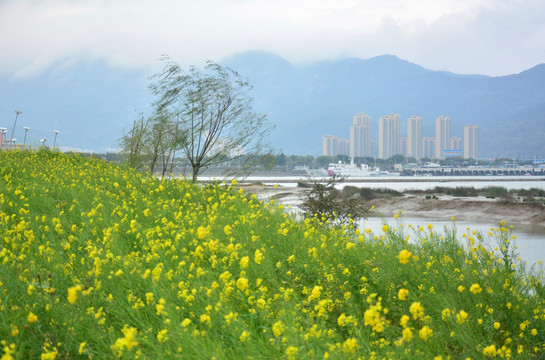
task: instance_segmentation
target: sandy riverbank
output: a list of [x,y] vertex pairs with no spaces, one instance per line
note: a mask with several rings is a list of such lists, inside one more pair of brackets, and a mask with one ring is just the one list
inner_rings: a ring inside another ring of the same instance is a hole
[[[447,196],[438,196],[438,199],[427,199],[423,196],[406,195],[401,197],[374,199],[368,202],[370,207],[375,206],[374,214],[378,217],[389,217],[401,210],[405,216],[425,217],[430,219],[447,220],[456,217],[456,219],[480,222],[491,222],[495,223],[503,220],[508,223],[521,224],[532,224],[545,226],[545,205],[528,203],[508,203],[493,199],[486,199],[481,197],[473,198],[459,198]],[[247,192],[254,193],[262,200],[273,199],[282,204],[297,206],[301,200],[302,193],[308,189],[296,187],[277,187],[266,185],[248,185],[243,187]]]

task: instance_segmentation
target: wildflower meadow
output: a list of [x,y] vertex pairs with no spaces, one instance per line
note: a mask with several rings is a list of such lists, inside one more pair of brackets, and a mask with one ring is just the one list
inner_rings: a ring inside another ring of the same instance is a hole
[[[528,269],[516,256],[512,228],[502,222],[487,235],[453,227],[440,235],[431,224],[426,228],[416,228],[399,220],[399,226],[385,226],[377,233],[352,225],[334,226],[319,218],[301,220],[272,201],[262,202],[238,188],[236,182],[201,184],[175,179],[159,179],[88,156],[46,150],[0,151],[0,359],[326,359],[543,359],[545,355],[545,285],[541,268]],[[487,248],[484,237],[496,240],[498,250]]]

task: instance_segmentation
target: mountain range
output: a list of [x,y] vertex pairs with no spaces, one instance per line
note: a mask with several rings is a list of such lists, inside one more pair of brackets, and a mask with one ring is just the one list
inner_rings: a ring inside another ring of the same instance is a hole
[[[254,110],[265,114],[276,127],[271,136],[271,144],[277,151],[287,154],[302,154],[321,155],[322,136],[330,134],[348,138],[353,115],[364,112],[372,117],[374,139],[378,134],[378,118],[390,113],[401,114],[401,134],[406,136],[406,119],[413,115],[423,116],[423,136],[435,136],[435,119],[441,115],[451,116],[451,136],[463,136],[463,126],[476,123],[480,128],[480,157],[497,157],[526,158],[545,155],[545,64],[541,64],[520,73],[506,76],[463,75],[440,71],[432,71],[389,54],[363,60],[352,58],[318,62],[310,64],[294,65],[279,56],[265,52],[245,52],[224,60],[222,64],[232,68],[248,79],[253,86]],[[53,138],[53,130],[59,130],[57,146],[102,151],[116,149],[118,137],[128,130],[136,118],[149,113],[152,98],[147,89],[149,74],[136,71],[130,72],[109,67],[105,63],[95,62],[54,67],[36,76],[23,78],[0,77],[0,126],[6,127],[10,136],[16,109],[23,112],[19,117],[15,137],[21,139],[23,134],[22,126],[31,126],[27,143],[37,143],[42,137]]]

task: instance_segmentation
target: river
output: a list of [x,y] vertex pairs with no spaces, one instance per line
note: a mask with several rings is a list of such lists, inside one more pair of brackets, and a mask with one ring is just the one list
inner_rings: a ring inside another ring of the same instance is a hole
[[[387,188],[399,191],[412,190],[425,190],[432,189],[437,186],[446,187],[465,187],[484,188],[492,186],[498,186],[511,190],[535,188],[545,190],[545,177],[537,176],[530,177],[526,176],[515,177],[507,176],[477,176],[475,177],[415,177],[375,178],[363,181],[353,181],[340,184],[336,187],[350,186],[376,188]],[[515,243],[520,257],[529,265],[537,264],[545,262],[545,224],[530,225],[522,224],[514,224],[513,234],[517,236]],[[468,228],[487,234],[491,228],[497,228],[498,224],[473,221],[455,221],[460,240],[461,235]],[[447,221],[431,218],[420,218],[412,217],[403,219],[403,223],[415,226],[422,225],[425,229],[430,222],[436,229],[441,229],[445,226],[453,226],[452,221]],[[297,179],[278,178],[274,179],[265,177],[245,179],[249,182],[262,182],[269,185],[276,184],[281,188],[290,188],[297,187]],[[370,228],[375,233],[380,233],[384,220],[393,226],[399,221],[395,219],[384,219],[371,217],[365,220],[361,226],[365,228]],[[291,196],[279,201],[288,205],[297,206],[299,200]],[[492,243],[489,248],[495,248]]]
[[[425,218],[410,217],[406,218],[402,217],[398,219],[391,218],[386,219],[371,217],[361,221],[360,228],[363,229],[370,228],[376,234],[381,233],[383,224],[386,223],[390,226],[395,227],[399,227],[400,222],[403,224],[407,233],[412,235],[409,228],[409,224],[416,228],[420,226],[427,230],[428,224],[432,224],[435,231],[442,233],[445,227],[451,228],[456,225],[458,239],[462,240],[462,234],[468,232],[467,228],[480,232],[487,238],[486,247],[490,250],[496,247],[495,240],[488,236],[488,232],[498,228],[498,224],[488,223],[481,223],[466,221],[449,221]],[[525,261],[527,265],[539,265],[538,261],[545,262],[545,227],[534,225],[515,225],[511,233],[517,237],[513,242],[517,248],[516,251],[521,259]]]

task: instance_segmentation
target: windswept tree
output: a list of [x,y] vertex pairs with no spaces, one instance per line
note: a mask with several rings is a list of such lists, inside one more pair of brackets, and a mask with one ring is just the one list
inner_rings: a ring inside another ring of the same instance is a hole
[[254,165],[256,155],[265,153],[265,140],[272,128],[264,115],[257,114],[252,110],[253,99],[250,95],[251,85],[233,70],[209,61],[204,68],[191,67],[186,71],[166,55],[161,59],[165,64],[163,70],[152,78],[150,89],[157,98],[154,106],[157,113],[170,119],[175,119],[177,137],[184,140],[175,142],[192,166],[192,179],[194,183],[202,168],[232,160],[240,159],[243,171]]
[[120,139],[121,153],[127,156],[126,161],[130,167],[140,170],[145,167],[148,160],[146,154],[148,152],[146,144],[148,133],[149,120],[142,118],[134,121],[131,130]]
[[122,149],[122,154],[126,154],[126,160],[128,165],[136,169],[141,170],[145,169],[153,173],[159,173],[163,176],[168,172],[172,172],[176,150],[181,148],[184,138],[178,128],[178,124],[174,119],[170,119],[163,114],[156,114],[150,118],[134,121],[133,126],[130,131],[123,136],[120,140],[120,144]]

